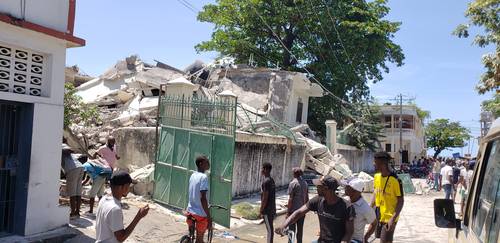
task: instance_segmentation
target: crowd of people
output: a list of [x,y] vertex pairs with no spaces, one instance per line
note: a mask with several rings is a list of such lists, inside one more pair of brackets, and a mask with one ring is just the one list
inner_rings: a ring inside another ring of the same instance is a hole
[[439,159],[435,160],[433,167],[433,171],[435,183],[434,189],[437,191],[444,190],[445,194],[445,199],[450,199],[456,202],[456,197],[458,193],[460,196],[461,209],[460,214],[463,214],[463,211],[470,186],[470,182],[472,178],[475,164],[475,161],[463,158],[459,159]]
[[[374,192],[369,204],[362,196],[365,183],[357,178],[341,181],[327,175],[312,181],[317,189],[317,195],[309,199],[308,185],[302,177],[303,171],[299,168],[293,168],[293,179],[288,186],[288,199],[286,219],[274,230],[273,223],[276,217],[276,184],[271,176],[272,166],[269,162],[262,165],[261,204],[259,212],[267,231],[267,242],[273,242],[275,234],[284,235],[285,229],[295,231],[296,242],[301,243],[306,214],[312,211],[318,215],[319,226],[318,243],[329,242],[337,243],[366,242],[373,234],[383,242],[392,242],[399,216],[404,204],[404,199],[402,183],[390,166],[391,156],[385,152],[377,152],[374,157],[374,164],[377,172],[374,177]],[[75,157],[68,145],[63,145],[62,165],[66,176],[67,186],[66,193],[70,196],[71,218],[79,217],[80,211],[83,173],[87,171],[92,181],[92,187],[90,191],[90,209],[88,213],[92,213],[96,195],[100,199],[96,215],[96,242],[121,242],[127,238],[141,219],[145,217],[149,210],[149,206],[141,207],[128,227],[124,227],[121,199],[128,194],[130,185],[133,181],[129,174],[115,169],[115,162],[119,159],[116,150],[114,138],[110,137],[105,145],[90,159],[85,156]],[[206,173],[210,168],[210,160],[204,156],[198,156],[195,161],[198,170],[189,178],[188,205],[186,209],[187,223],[190,227],[196,219],[196,242],[201,243],[207,230],[212,226],[208,196],[210,190],[208,177]],[[447,197],[451,196],[449,183],[453,176],[449,171],[450,161],[440,171],[442,176],[440,182],[447,193]],[[104,186],[108,181],[111,189],[111,195],[104,196]],[[346,199],[340,196],[338,190],[340,186],[344,188]],[[465,171],[462,178],[466,186]],[[368,231],[364,230],[368,224]]]

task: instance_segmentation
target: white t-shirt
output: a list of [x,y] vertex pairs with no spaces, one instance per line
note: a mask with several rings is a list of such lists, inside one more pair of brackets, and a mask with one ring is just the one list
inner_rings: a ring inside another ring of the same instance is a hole
[[453,168],[451,166],[447,165],[441,169],[442,185],[452,184],[450,180],[449,179],[450,175],[452,178],[453,174]]
[[114,236],[114,232],[124,229],[123,218],[123,214],[120,201],[115,198],[111,196],[105,196],[100,200],[96,216],[96,243],[116,243],[118,242]]
[[356,216],[355,215],[354,222],[354,230],[352,238],[356,240],[361,241],[364,239],[364,233],[365,227],[367,224],[371,224],[376,218],[376,216],[375,212],[362,197],[357,201],[351,204],[354,208]]

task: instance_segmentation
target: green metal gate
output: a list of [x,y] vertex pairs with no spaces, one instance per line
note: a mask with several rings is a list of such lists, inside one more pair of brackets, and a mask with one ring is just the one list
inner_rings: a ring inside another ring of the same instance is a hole
[[188,199],[188,182],[191,175],[196,169],[195,158],[200,155],[204,155],[208,157],[211,163],[209,175],[210,184],[209,199],[210,204],[217,204],[225,207],[230,210],[211,209],[211,214],[215,222],[226,227],[230,227],[230,211],[232,192],[232,180],[235,140],[236,98],[219,98],[215,100],[211,100],[196,98],[187,98],[176,96],[160,96],[159,107],[159,124],[157,133],[158,139],[157,144],[157,159],[155,167],[155,186],[153,196],[154,200],[182,210],[187,207]]

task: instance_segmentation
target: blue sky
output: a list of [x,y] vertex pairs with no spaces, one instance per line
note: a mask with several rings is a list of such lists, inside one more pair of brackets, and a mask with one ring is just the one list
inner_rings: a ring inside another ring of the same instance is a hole
[[[466,21],[463,16],[468,0],[389,0],[391,11],[387,19],[402,22],[401,30],[397,32],[394,41],[401,45],[406,56],[405,65],[401,67],[392,67],[390,73],[384,76],[384,80],[371,86],[372,95],[382,100],[393,98],[399,93],[416,98],[416,103],[424,109],[431,111],[432,118],[447,118],[457,121],[470,128],[473,135],[477,137],[479,133],[479,114],[481,101],[490,97],[489,95],[479,95],[475,92],[474,87],[483,70],[480,58],[488,49],[479,48],[471,45],[471,39],[460,39],[450,34],[457,25]],[[122,0],[83,0],[77,2],[75,35],[86,39],[87,43],[86,47],[69,49],[67,56],[67,65],[77,65],[87,74],[97,76],[110,67],[118,60],[132,54],[138,54],[144,61],[153,63],[153,58],[182,69],[197,59],[209,61],[216,57],[216,53],[196,53],[194,47],[197,43],[210,38],[212,28],[210,24],[198,22],[195,14],[177,1],[152,0],[144,1]],[[188,0],[198,9],[212,0]],[[448,156],[453,152],[468,152],[468,147],[442,152]],[[474,154],[477,149],[477,142],[471,146]]]

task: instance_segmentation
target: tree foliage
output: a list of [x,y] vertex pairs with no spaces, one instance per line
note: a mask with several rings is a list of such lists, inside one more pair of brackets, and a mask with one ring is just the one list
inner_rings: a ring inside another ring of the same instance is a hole
[[383,126],[381,122],[381,114],[379,108],[372,104],[365,102],[360,102],[355,104],[356,108],[354,110],[356,114],[352,114],[349,124],[344,130],[339,133],[339,136],[349,145],[355,146],[360,149],[368,149],[374,151],[380,148],[380,143],[379,138],[383,136],[382,132]]
[[499,118],[500,116],[500,93],[495,93],[497,94],[494,94],[492,99],[484,101],[481,106],[484,111],[488,111],[492,113],[495,118]]
[[[404,55],[400,46],[391,41],[401,24],[383,19],[390,12],[385,0],[268,0],[216,0],[215,4],[207,4],[197,17],[201,21],[215,24],[211,39],[196,45],[197,51],[217,51],[223,56],[228,55],[234,57],[238,63],[247,63],[251,56],[257,65],[263,67],[279,67],[284,70],[304,72],[305,67],[327,89],[345,102],[330,95],[311,99],[309,113],[309,125],[321,135],[325,134],[325,119],[335,119],[340,127],[362,112],[347,103],[354,103],[365,100],[369,97],[368,81],[377,82],[382,80],[382,73],[390,71],[387,64],[392,62],[399,66],[403,64]],[[363,120],[357,116],[356,121]]]
[[447,119],[437,119],[432,121],[426,126],[425,131],[426,136],[427,140],[427,146],[434,149],[434,159],[444,150],[450,148],[454,148],[461,147],[465,146],[465,142],[470,138],[470,131],[466,128],[461,126],[459,122],[451,122]]
[[477,34],[474,39],[473,43],[478,46],[483,47],[490,45],[495,45],[495,52],[486,54],[482,57],[482,61],[487,71],[482,75],[479,83],[476,87],[479,93],[483,94],[489,91],[498,91],[500,86],[500,16],[500,0],[474,0],[468,4],[465,16],[469,18],[469,23],[459,25],[453,33],[459,37],[467,38],[470,34],[469,32],[471,26],[476,26],[481,28],[484,30],[484,34]]
[[65,83],[64,106],[64,127],[67,128],[73,124],[80,124],[88,126],[99,121],[99,112],[97,106],[89,104],[85,104],[80,96],[76,95],[76,90],[73,84],[69,83]]

